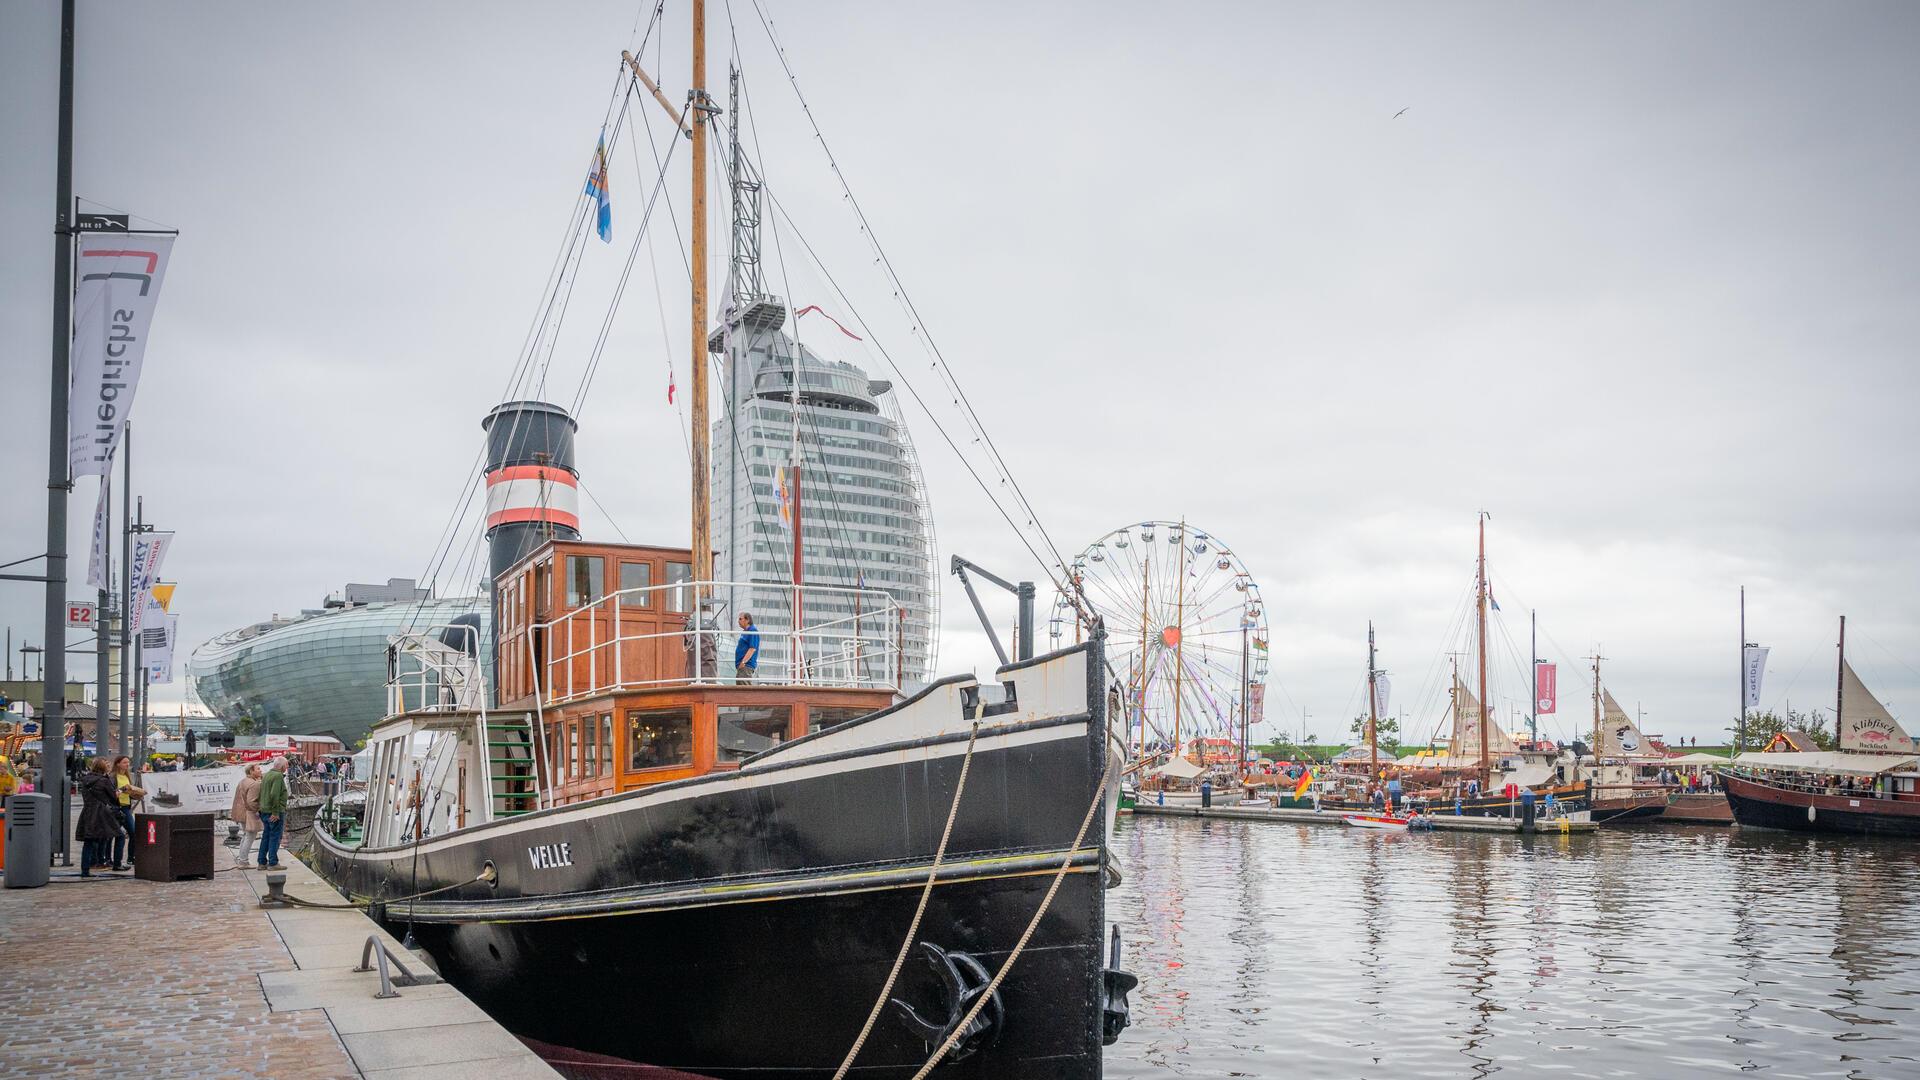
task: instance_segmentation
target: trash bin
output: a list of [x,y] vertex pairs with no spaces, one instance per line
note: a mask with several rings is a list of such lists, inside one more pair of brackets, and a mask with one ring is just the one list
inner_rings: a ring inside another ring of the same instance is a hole
[[9,856],[4,882],[6,888],[42,887],[48,883],[51,863],[53,798],[45,793],[14,794],[6,799],[5,846]]
[[211,877],[214,871],[214,814],[164,814],[144,813],[137,816],[131,844],[135,877],[149,881],[170,882],[190,877]]

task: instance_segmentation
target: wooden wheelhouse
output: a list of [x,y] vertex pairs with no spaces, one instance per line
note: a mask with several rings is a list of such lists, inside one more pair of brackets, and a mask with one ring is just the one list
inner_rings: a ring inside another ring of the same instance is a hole
[[[693,580],[690,550],[554,539],[541,545],[497,579],[496,673],[500,712],[532,713],[540,796],[524,801],[550,807],[725,769],[779,743],[885,707],[894,700],[900,683],[900,609],[884,591],[716,582],[702,589]],[[761,663],[752,681],[737,679],[733,659],[739,631],[724,598],[771,592],[808,613],[797,633],[782,634],[793,662]],[[693,616],[701,592],[715,599],[697,621]]]

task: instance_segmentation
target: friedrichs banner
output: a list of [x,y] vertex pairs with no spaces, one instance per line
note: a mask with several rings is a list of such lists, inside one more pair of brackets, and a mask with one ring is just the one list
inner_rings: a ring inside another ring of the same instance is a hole
[[86,234],[79,240],[74,300],[68,428],[70,475],[105,475],[120,440],[140,376],[146,342],[174,236],[117,234]]
[[1550,663],[1535,663],[1536,681],[1536,713],[1552,714],[1557,710],[1557,665]]

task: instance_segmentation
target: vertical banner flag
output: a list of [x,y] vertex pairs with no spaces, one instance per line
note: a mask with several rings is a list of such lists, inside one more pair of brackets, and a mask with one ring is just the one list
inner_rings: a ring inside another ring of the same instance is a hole
[[1389,715],[1390,681],[1386,675],[1380,674],[1375,677],[1375,701],[1374,705],[1376,716],[1385,717]]
[[1760,701],[1761,688],[1767,656],[1769,651],[1768,647],[1754,646],[1746,646],[1744,650],[1745,684],[1745,705],[1749,708],[1758,708]]
[[1539,662],[1535,663],[1536,680],[1536,712],[1550,714],[1556,712],[1557,702],[1557,665],[1552,663]]
[[143,629],[151,590],[157,582],[160,569],[174,534],[170,532],[137,533],[131,565],[132,573],[130,608],[132,624],[128,629],[129,634],[140,633]]
[[1246,710],[1246,714],[1249,725],[1258,725],[1264,721],[1264,683],[1254,682],[1249,688],[1250,698]]
[[74,302],[68,430],[70,475],[105,475],[118,444],[138,385],[148,333],[174,237],[168,236],[138,236],[123,234],[86,234],[79,242]]
[[596,228],[599,238],[610,243],[612,236],[610,195],[604,131],[595,150],[593,162],[586,184],[585,193],[595,198],[597,211]]
[[170,582],[154,582],[149,591],[151,596],[164,610],[171,611],[170,602],[178,583]]
[[161,681],[162,674],[171,671],[173,645],[172,636],[174,625],[178,617],[167,614],[158,603],[148,599],[145,604],[145,615],[141,622],[140,637],[143,664],[156,681]]
[[792,522],[792,503],[791,492],[788,480],[788,467],[782,466],[776,470],[776,494],[779,501],[779,512],[782,523],[791,526]]
[[111,493],[111,471],[104,471],[102,476],[93,523],[89,558],[87,582],[99,590],[109,590],[109,512]]

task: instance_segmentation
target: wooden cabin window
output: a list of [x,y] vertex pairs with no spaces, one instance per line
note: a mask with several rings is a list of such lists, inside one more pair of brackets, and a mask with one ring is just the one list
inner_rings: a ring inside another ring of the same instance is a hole
[[645,710],[628,710],[626,714],[629,769],[635,770],[688,765],[693,762],[693,719],[691,707]]
[[693,610],[693,589],[684,586],[692,579],[691,563],[667,562],[665,566],[665,585],[682,587],[669,590],[670,611],[678,612],[688,612]]
[[789,727],[791,706],[741,706],[723,705],[716,708],[717,760],[723,763],[737,762],[785,741]]
[[611,775],[613,770],[614,756],[612,721],[612,713],[606,713],[601,715],[599,732],[600,760],[599,776]]
[[604,596],[604,559],[598,556],[571,556],[566,556],[567,607],[572,608],[586,607]]
[[600,751],[595,720],[592,716],[581,721],[584,750],[581,772],[582,778],[595,776],[599,774]]
[[809,707],[809,729],[816,732],[867,715],[876,710],[860,707],[827,706],[814,705]]
[[582,735],[580,722],[576,720],[569,722],[568,726],[570,749],[568,762],[569,770],[568,774],[571,778],[578,779],[581,774],[580,768],[582,760]]
[[[622,561],[619,565],[619,589],[623,591],[631,589],[644,589],[652,586],[652,563]],[[622,596],[619,602],[621,607],[651,607],[651,593],[642,592]]]
[[551,596],[551,585],[552,565],[550,557],[535,565],[534,578],[533,615],[537,618],[547,614]]

